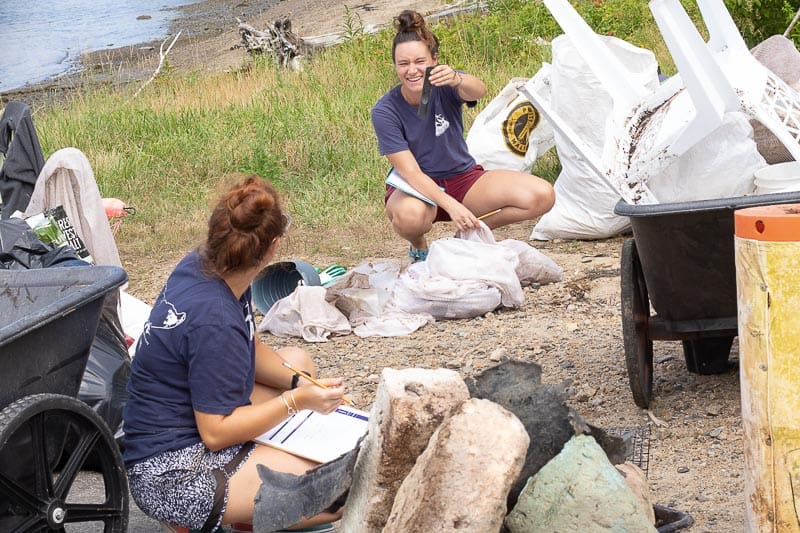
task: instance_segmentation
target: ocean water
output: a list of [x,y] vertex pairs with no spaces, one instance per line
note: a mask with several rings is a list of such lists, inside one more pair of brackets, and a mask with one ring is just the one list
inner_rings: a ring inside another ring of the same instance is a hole
[[[165,38],[171,21],[177,16],[176,6],[195,4],[198,0],[0,0],[0,92],[47,80],[79,68],[79,58],[83,52],[125,46]],[[137,20],[138,16],[149,16],[149,19]]]

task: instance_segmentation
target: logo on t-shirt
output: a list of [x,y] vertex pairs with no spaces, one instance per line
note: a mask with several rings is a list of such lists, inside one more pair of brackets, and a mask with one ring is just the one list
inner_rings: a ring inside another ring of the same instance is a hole
[[254,321],[253,317],[249,302],[245,302],[244,306],[245,314],[245,320],[248,326],[249,332],[249,340],[253,342],[255,331]]
[[445,133],[449,127],[449,123],[446,119],[442,114],[435,114],[435,134],[437,137]]
[[145,323],[142,335],[140,341],[149,344],[149,334],[151,329],[173,329],[181,325],[186,319],[186,313],[178,311],[173,304],[166,299],[166,287],[161,295],[160,300],[154,307],[154,311],[160,315],[152,314],[149,320]]

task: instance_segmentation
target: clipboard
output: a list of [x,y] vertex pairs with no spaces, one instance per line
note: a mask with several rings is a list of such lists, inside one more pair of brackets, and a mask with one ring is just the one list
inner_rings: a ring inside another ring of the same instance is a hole
[[360,438],[366,434],[369,420],[369,413],[342,404],[332,413],[325,415],[309,410],[302,410],[294,414],[281,424],[254,439],[258,443],[270,446],[319,463],[327,463],[354,449]]
[[[385,183],[409,195],[417,198],[430,205],[437,206],[437,205],[434,201],[420,193],[411,186],[393,167],[386,177]],[[443,191],[445,190],[442,186],[438,187]]]

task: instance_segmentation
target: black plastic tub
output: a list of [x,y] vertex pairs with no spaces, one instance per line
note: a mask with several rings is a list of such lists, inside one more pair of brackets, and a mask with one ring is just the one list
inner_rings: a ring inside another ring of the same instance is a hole
[[[108,533],[124,533],[127,529],[129,504],[127,479],[119,449],[110,430],[101,417],[77,397],[107,294],[124,283],[128,277],[123,269],[109,266],[57,267],[26,270],[0,270],[0,531],[62,531],[68,522],[78,531],[97,530],[99,525]],[[96,472],[88,481],[73,483],[80,471],[90,469]]]
[[[737,332],[737,309],[734,243],[734,213],[737,209],[766,205],[800,203],[800,191],[687,202],[641,205],[618,202],[613,211],[618,215],[629,217],[633,235],[623,246],[621,257],[621,299],[626,361],[634,399],[642,407],[648,407],[652,394],[652,340],[681,340],[688,370],[695,373],[712,374],[724,372],[727,368],[730,349]],[[650,314],[651,304],[656,315]]]
[[110,266],[60,267],[25,270],[0,270],[0,410],[20,397],[43,392],[77,396],[102,309],[105,295],[125,282],[128,277],[123,269]]

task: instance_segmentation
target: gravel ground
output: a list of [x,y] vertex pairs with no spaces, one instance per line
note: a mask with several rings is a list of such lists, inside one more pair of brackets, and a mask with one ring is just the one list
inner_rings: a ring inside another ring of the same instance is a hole
[[[294,339],[264,337],[272,346],[301,345],[313,354],[323,375],[342,375],[347,378],[353,399],[362,408],[370,407],[382,368],[451,368],[466,377],[494,365],[501,356],[535,362],[543,366],[542,382],[562,384],[568,392],[570,405],[592,424],[606,428],[635,428],[650,432],[641,466],[646,467],[654,502],[690,514],[696,522],[690,531],[741,531],[743,520],[743,461],[736,343],[731,353],[731,369],[722,375],[702,376],[687,372],[680,342],[654,342],[654,397],[650,414],[634,405],[630,391],[621,332],[619,260],[623,238],[594,242],[562,242],[536,243],[536,247],[566,270],[563,282],[525,289],[525,304],[519,309],[501,309],[476,319],[440,321],[402,338],[359,338],[353,335],[333,338],[330,342],[310,345]],[[498,240],[504,237],[526,240],[530,226],[520,225],[496,232]]]

